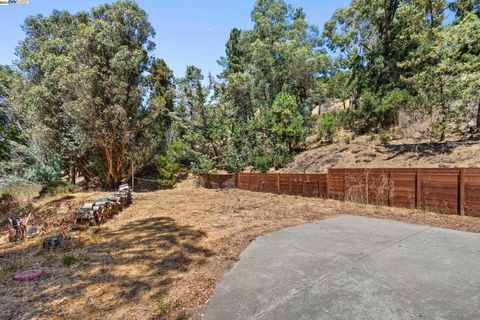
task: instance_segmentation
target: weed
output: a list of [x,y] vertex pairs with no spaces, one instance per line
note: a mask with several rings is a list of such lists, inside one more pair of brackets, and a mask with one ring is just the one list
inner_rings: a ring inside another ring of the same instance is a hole
[[381,143],[385,145],[389,143],[390,141],[390,137],[386,131],[382,130],[381,130],[379,134],[379,138]]
[[68,267],[74,264],[78,261],[77,257],[71,254],[65,254],[62,258],[62,262],[64,266]]
[[168,313],[177,308],[181,305],[179,300],[176,299],[167,301],[162,297],[161,297],[157,299],[157,305],[159,313],[160,316],[168,314]]

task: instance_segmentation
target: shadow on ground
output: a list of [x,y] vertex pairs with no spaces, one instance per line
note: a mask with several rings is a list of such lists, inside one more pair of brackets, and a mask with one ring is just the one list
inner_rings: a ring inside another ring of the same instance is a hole
[[[0,246],[0,263],[5,271],[8,267],[4,264],[25,256],[32,257],[22,269],[37,266],[39,260],[44,259],[40,266],[45,269],[46,275],[36,282],[28,283],[17,283],[9,279],[0,284],[0,295],[7,298],[0,312],[1,319],[59,316],[73,316],[80,309],[84,315],[92,315],[96,317],[113,312],[119,308],[144,303],[146,299],[158,299],[168,292],[170,283],[176,279],[184,272],[188,271],[196,261],[210,257],[213,253],[197,244],[206,234],[191,227],[178,225],[173,219],[165,217],[155,217],[136,221],[119,229],[106,233],[99,243],[90,244],[83,242],[72,245],[61,252],[47,253],[39,248],[38,244],[33,244],[22,249],[13,249],[6,252]],[[85,254],[84,260],[71,267],[62,266],[61,258],[66,253]]]
[[458,145],[454,143],[450,142],[444,143],[429,143],[407,144],[393,144],[385,145],[384,147],[394,154],[386,159],[391,160],[399,156],[406,155],[410,155],[411,158],[419,159],[429,157],[449,154],[453,152]]

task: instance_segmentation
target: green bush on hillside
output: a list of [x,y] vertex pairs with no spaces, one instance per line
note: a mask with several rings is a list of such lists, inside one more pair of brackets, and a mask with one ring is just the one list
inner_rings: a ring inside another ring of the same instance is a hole
[[175,176],[180,169],[180,165],[177,163],[171,160],[168,156],[164,155],[160,155],[156,162],[157,166],[158,175],[157,182],[160,187],[165,188],[170,188],[175,184],[176,180]]
[[334,113],[330,112],[323,114],[320,120],[318,137],[328,142],[332,144],[337,134],[341,124],[340,118]]

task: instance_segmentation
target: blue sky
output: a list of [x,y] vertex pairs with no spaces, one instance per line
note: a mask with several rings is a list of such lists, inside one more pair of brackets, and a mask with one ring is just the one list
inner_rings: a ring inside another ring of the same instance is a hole
[[[138,0],[137,3],[147,12],[149,19],[156,31],[155,41],[157,45],[154,55],[165,59],[167,63],[177,76],[182,76],[187,65],[195,65],[203,70],[206,75],[209,71],[215,76],[222,70],[215,61],[224,54],[224,47],[229,35],[230,30],[234,27],[246,29],[251,27],[250,14],[254,4],[254,0]],[[0,6],[0,64],[11,64],[15,58],[14,51],[17,44],[24,36],[21,25],[26,17],[39,13],[46,15],[50,14],[54,9],[67,10],[73,13],[82,10],[88,10],[92,7],[110,1],[88,0],[29,0],[29,4],[22,6],[13,5],[5,6]],[[304,7],[309,22],[322,28],[324,23],[330,18],[335,9],[349,5],[350,0],[286,0],[295,7]]]

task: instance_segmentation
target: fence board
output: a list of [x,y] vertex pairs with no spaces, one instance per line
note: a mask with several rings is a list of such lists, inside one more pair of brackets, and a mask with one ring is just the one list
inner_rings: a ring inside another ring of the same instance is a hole
[[369,169],[330,169],[328,174],[299,174],[239,173],[235,175],[200,175],[200,182],[202,186],[210,188],[237,187],[245,190],[311,197],[320,197],[364,203],[410,208],[417,208],[451,214],[462,214],[480,217],[480,168],[453,169],[433,168],[371,168]]

